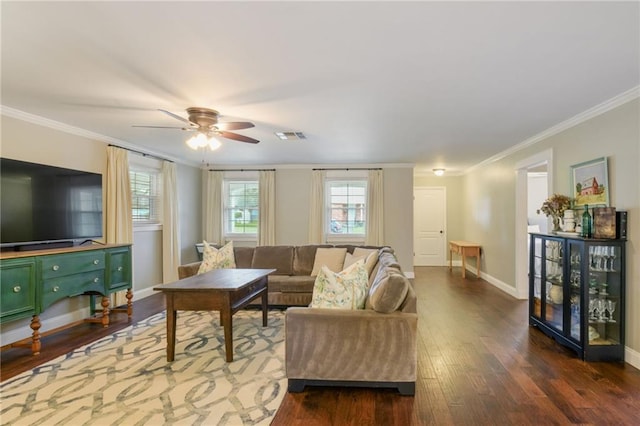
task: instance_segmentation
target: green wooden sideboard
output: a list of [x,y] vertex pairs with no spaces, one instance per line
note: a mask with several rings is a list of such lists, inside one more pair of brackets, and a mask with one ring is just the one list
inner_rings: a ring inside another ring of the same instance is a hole
[[[0,324],[30,317],[32,333],[31,348],[34,355],[40,353],[40,314],[53,304],[65,298],[89,294],[92,317],[85,321],[98,322],[105,327],[109,326],[110,301],[108,296],[114,292],[126,291],[127,304],[125,309],[130,319],[132,315],[132,267],[131,246],[118,244],[95,245],[37,251],[5,252],[0,254]],[[95,296],[101,296],[101,315],[95,315]]]

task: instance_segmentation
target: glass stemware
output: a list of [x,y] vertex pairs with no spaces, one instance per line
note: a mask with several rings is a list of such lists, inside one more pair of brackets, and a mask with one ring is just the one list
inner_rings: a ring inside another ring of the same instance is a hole
[[617,249],[615,246],[611,246],[610,249],[609,256],[610,260],[610,264],[609,271],[614,272],[615,272],[615,261],[617,257]]
[[601,299],[599,299],[595,302],[596,320],[598,323],[602,323],[606,322],[605,316],[605,312],[606,308],[605,300]]
[[595,310],[595,299],[591,298],[589,300],[589,307],[588,305],[589,313],[589,319],[591,322],[595,322],[596,321]]
[[612,300],[607,300],[606,303],[606,310],[608,311],[609,315],[608,323],[609,322],[613,323],[617,322],[613,319],[613,314],[615,310],[616,306],[616,302]]

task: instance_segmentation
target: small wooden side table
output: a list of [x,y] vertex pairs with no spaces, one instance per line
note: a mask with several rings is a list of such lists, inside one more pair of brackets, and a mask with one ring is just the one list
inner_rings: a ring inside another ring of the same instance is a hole
[[476,256],[476,280],[480,274],[479,264],[480,266],[480,245],[476,243],[465,241],[449,241],[449,252],[450,257],[449,266],[450,272],[452,269],[452,254],[455,253],[460,254],[462,258],[462,279],[466,278],[466,257],[469,256],[471,257]]

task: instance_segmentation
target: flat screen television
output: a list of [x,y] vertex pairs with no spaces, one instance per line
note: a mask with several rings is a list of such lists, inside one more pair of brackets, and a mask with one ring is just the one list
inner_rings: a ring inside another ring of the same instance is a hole
[[25,250],[78,245],[90,240],[102,237],[102,175],[100,174],[27,162],[4,158],[0,158],[0,247],[4,250]]

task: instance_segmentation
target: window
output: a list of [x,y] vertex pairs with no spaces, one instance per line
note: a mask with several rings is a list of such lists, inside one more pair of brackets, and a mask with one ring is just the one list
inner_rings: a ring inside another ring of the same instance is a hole
[[326,221],[327,227],[326,232],[328,236],[346,235],[353,236],[364,237],[366,232],[366,213],[367,179],[331,179],[327,181],[326,187],[327,201],[326,205],[327,211]]
[[153,170],[146,170],[130,168],[130,181],[132,196],[132,216],[134,224],[161,224],[161,186],[160,181],[161,175],[159,171]]
[[259,218],[259,185],[257,180],[225,179],[224,184],[224,225],[225,236],[232,236],[236,238],[244,236],[249,237],[257,237]]

